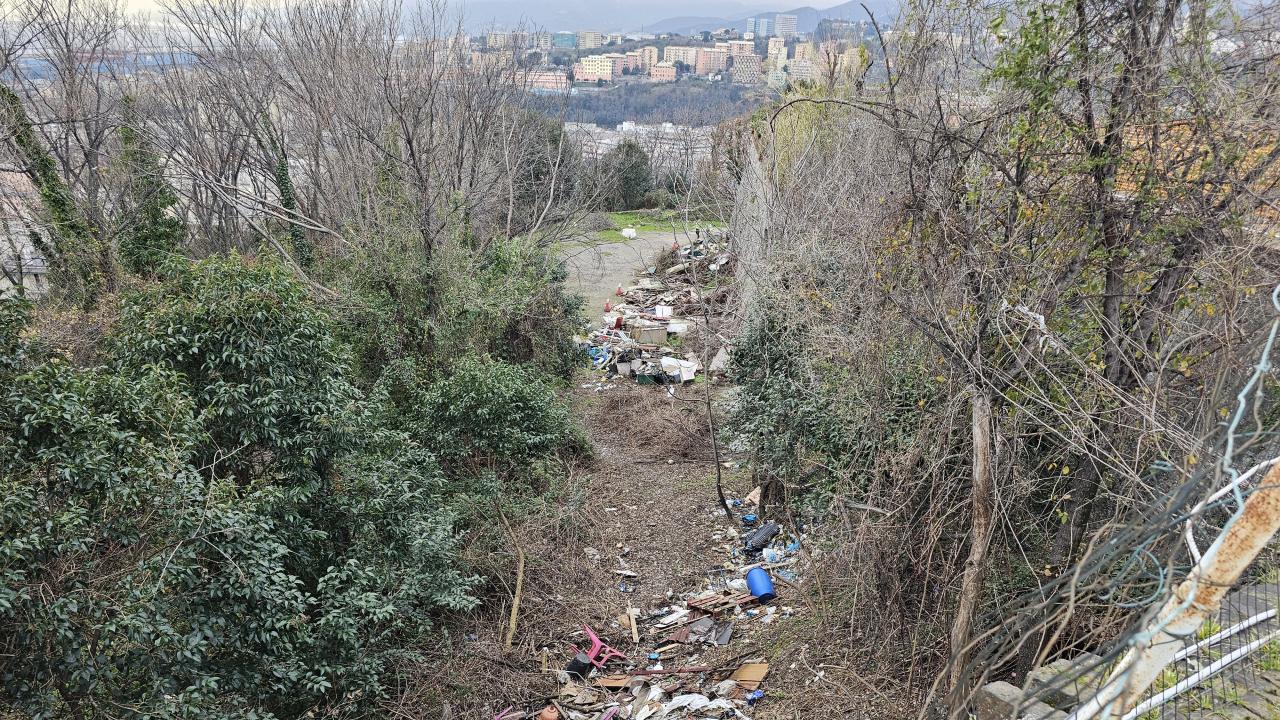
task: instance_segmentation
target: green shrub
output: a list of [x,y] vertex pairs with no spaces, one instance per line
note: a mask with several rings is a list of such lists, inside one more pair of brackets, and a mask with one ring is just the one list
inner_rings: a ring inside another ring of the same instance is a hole
[[567,271],[548,249],[529,237],[497,238],[481,244],[472,239],[448,243],[436,249],[429,267],[419,254],[420,236],[407,230],[383,235],[379,251],[357,256],[342,272],[353,301],[338,330],[353,349],[358,380],[366,388],[376,382],[387,365],[408,358],[426,367],[443,366],[464,354],[481,353],[512,362],[536,364],[555,376],[568,378],[580,358],[572,342],[582,300],[566,291]]
[[235,255],[208,259],[179,267],[161,282],[127,298],[111,342],[112,354],[121,372],[133,372],[155,363],[177,372],[194,402],[207,436],[200,449],[199,460],[247,482],[253,474],[268,475],[267,466],[289,473],[322,471],[325,461],[350,444],[350,430],[343,418],[358,396],[347,377],[347,358],[343,346],[335,339],[331,320],[312,303],[305,290],[288,272],[274,262],[248,263]]
[[435,454],[457,478],[476,479],[487,471],[508,476],[528,477],[528,466],[562,451],[585,448],[585,441],[570,419],[567,406],[555,396],[550,380],[533,368],[510,364],[473,354],[450,364],[448,376],[429,382],[413,363],[403,363],[391,368],[380,384],[380,395],[392,404],[388,415],[402,419],[403,427]]
[[249,265],[234,257],[195,263],[130,299],[112,341],[112,365],[82,370],[32,351],[21,336],[25,306],[0,301],[0,374],[5,380],[0,422],[0,634],[9,640],[0,665],[8,696],[32,717],[95,716],[99,707],[127,708],[129,716],[296,717],[308,712],[334,716],[365,715],[396,681],[394,675],[415,653],[440,610],[469,608],[474,580],[459,569],[445,476],[429,450],[393,428],[352,387],[331,322],[292,279],[271,265]]

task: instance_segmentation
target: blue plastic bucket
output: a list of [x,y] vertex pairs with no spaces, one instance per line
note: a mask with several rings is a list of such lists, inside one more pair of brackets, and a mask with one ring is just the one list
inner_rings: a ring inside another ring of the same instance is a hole
[[767,571],[760,567],[756,567],[749,571],[746,577],[747,584],[749,592],[762,603],[766,603],[770,601],[775,597],[775,593],[773,583]]

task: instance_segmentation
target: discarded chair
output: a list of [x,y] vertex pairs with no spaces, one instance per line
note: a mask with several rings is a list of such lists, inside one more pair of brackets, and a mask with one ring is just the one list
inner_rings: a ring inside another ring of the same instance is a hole
[[588,651],[581,650],[575,645],[571,646],[575,652],[585,655],[589,662],[597,668],[603,670],[605,664],[614,659],[627,660],[626,655],[603,642],[595,632],[584,623],[583,628],[587,638],[592,643]]

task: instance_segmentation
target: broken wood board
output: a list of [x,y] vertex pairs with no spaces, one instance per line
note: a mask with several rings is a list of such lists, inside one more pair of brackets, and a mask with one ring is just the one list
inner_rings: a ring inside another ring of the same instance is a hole
[[726,612],[730,612],[735,608],[740,606],[744,607],[757,604],[758,600],[748,592],[721,591],[721,592],[692,599],[687,602],[690,606],[718,616]]

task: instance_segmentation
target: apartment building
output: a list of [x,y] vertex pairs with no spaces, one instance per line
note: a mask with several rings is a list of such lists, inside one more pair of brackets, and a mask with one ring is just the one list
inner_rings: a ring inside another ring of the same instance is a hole
[[574,64],[573,69],[575,82],[596,82],[602,80],[610,83],[615,77],[615,67],[620,71],[620,65],[615,65],[615,58],[604,55],[589,55],[581,58]]
[[774,18],[775,30],[775,34],[784,38],[789,38],[797,35],[797,16],[786,14],[777,14]]
[[698,48],[694,47],[676,46],[668,46],[663,49],[663,62],[674,63],[681,62],[693,67],[696,63]]
[[674,64],[667,62],[659,62],[649,67],[648,70],[649,77],[653,80],[660,82],[674,82],[677,78],[677,72]]
[[565,72],[557,71],[544,71],[532,70],[523,75],[526,88],[537,91],[566,91],[572,86]]
[[642,66],[645,70],[658,64],[660,59],[660,54],[658,48],[653,46],[643,46],[636,51],[641,54]]
[[707,48],[697,48],[694,66],[694,72],[699,75],[708,75],[726,70],[729,54],[727,49]]
[[753,54],[732,56],[732,64],[730,70],[730,79],[733,83],[749,85],[755,85],[761,83],[763,79],[763,63],[760,57]]
[[807,60],[791,60],[787,65],[787,72],[790,80],[794,82],[817,82],[820,78],[819,70],[817,66],[814,62]]
[[584,31],[579,31],[577,35],[577,49],[593,49],[601,47],[604,42],[604,37],[601,32],[595,31],[588,30]]

